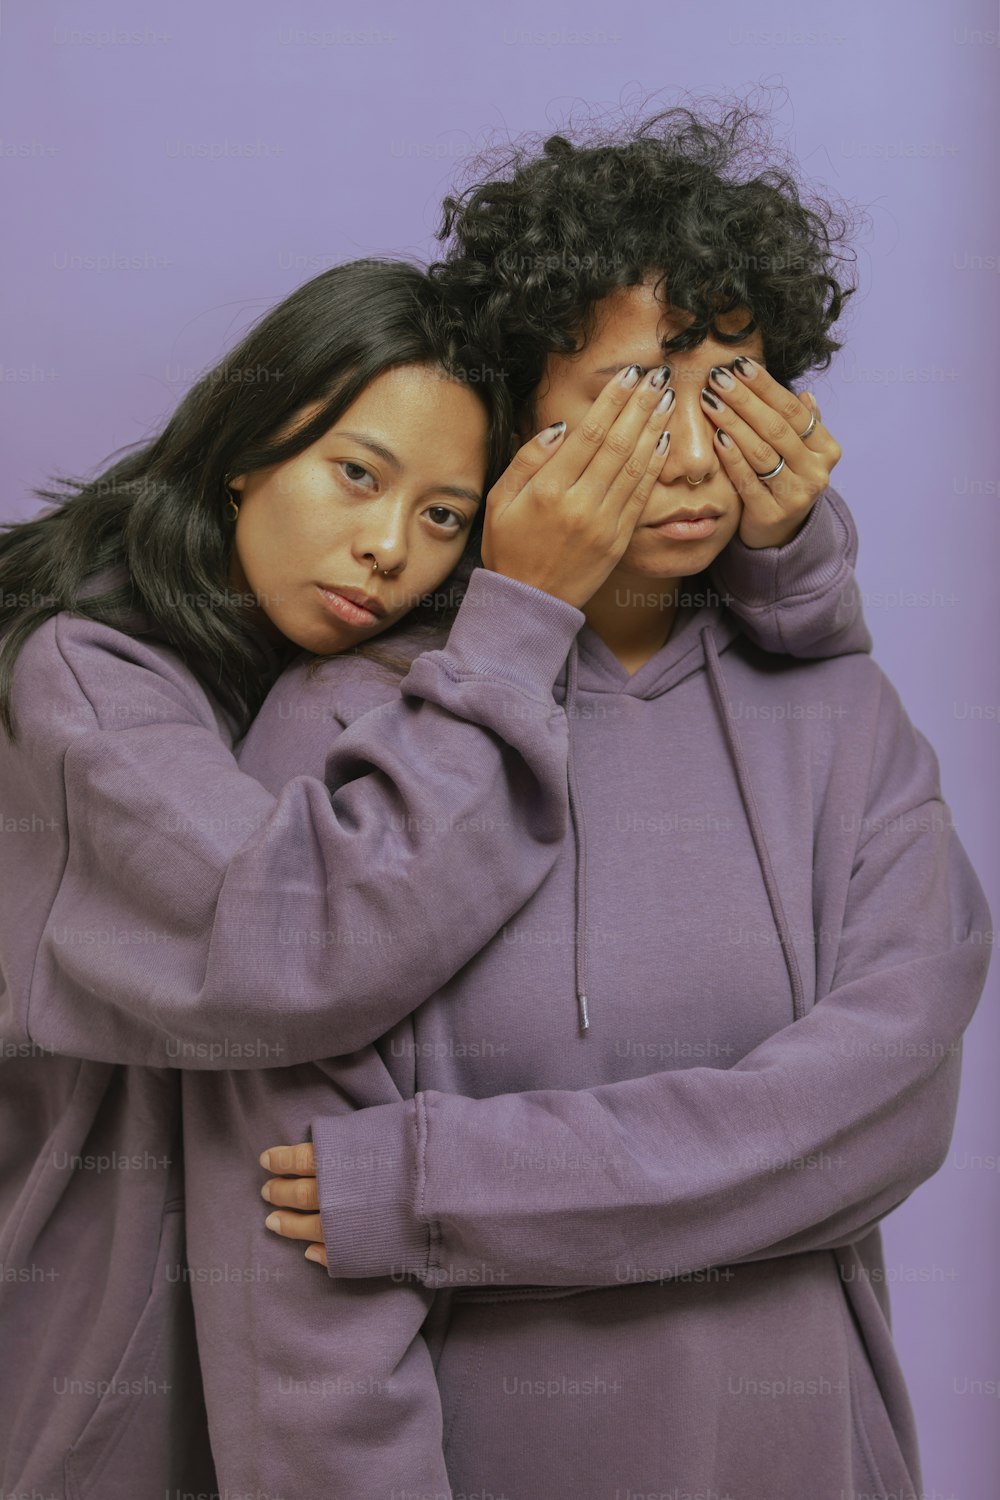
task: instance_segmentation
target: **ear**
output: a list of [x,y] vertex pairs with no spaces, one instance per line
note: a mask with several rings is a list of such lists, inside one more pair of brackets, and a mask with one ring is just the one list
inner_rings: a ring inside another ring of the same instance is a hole
[[224,480],[224,484],[227,489],[241,493],[245,487],[246,479],[246,475],[242,474],[234,477],[228,477]]

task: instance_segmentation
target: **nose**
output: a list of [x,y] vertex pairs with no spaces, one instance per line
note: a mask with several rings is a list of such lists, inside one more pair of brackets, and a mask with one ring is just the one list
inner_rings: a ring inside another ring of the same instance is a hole
[[408,513],[402,497],[395,503],[387,496],[382,496],[377,503],[365,508],[354,532],[352,551],[368,572],[374,572],[373,560],[381,573],[399,572],[406,563],[408,547],[407,542]]
[[715,475],[721,467],[714,443],[714,426],[703,408],[700,397],[703,382],[698,374],[677,369],[670,381],[676,395],[676,403],[667,423],[671,435],[669,452],[659,475],[659,482],[665,484],[690,477],[694,480]]

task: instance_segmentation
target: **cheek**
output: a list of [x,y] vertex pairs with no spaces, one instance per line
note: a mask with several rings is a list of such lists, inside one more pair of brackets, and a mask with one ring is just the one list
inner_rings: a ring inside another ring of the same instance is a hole
[[251,566],[272,576],[288,576],[309,569],[319,555],[337,546],[342,527],[336,506],[332,502],[329,486],[322,488],[322,476],[312,474],[293,484],[287,481],[269,486],[253,497],[241,514],[239,543],[243,565],[249,577]]

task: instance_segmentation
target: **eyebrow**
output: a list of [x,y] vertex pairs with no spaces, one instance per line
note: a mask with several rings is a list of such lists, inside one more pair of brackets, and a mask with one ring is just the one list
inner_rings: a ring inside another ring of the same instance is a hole
[[[350,439],[361,444],[396,470],[400,470],[402,466],[397,456],[389,449],[369,435],[345,430],[338,430],[336,436]],[[460,486],[438,485],[432,488],[432,493],[467,499],[478,507],[482,502],[482,495]]]

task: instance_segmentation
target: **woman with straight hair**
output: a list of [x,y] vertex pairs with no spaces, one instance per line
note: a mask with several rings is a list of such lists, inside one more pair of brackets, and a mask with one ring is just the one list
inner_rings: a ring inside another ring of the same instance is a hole
[[[505,385],[471,348],[465,324],[423,272],[402,264],[364,260],[323,273],[279,304],[185,398],[158,436],[93,479],[42,492],[55,508],[9,529],[0,542],[0,755],[5,823],[0,855],[0,1058],[0,1318],[5,1354],[0,1410],[3,1491],[106,1500],[214,1490],[193,1336],[182,1173],[219,1131],[209,1118],[204,1141],[181,1125],[179,1069],[205,1072],[220,1100],[238,1071],[281,1067],[362,1047],[452,977],[527,899],[555,861],[568,817],[566,725],[551,688],[580,621],[577,603],[607,575],[624,548],[664,457],[660,390],[616,387],[603,399],[609,442],[591,446],[542,505],[532,483],[562,451],[558,424],[512,455]],[[234,751],[280,669],[297,654],[375,656],[405,622],[412,665],[387,706],[344,727],[329,701],[309,729],[329,742],[320,765],[273,793],[238,766]],[[498,483],[503,500],[493,569],[473,572],[487,489]],[[405,539],[405,559],[382,557],[387,534]],[[395,1391],[369,1400],[376,1430],[380,1400],[396,1411]]]

